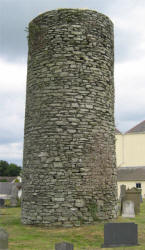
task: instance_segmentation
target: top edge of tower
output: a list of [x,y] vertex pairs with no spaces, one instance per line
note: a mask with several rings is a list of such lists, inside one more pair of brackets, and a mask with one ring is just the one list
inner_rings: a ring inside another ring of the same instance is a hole
[[69,14],[73,14],[77,13],[82,14],[95,14],[95,15],[103,18],[106,19],[113,25],[113,23],[111,19],[106,15],[99,12],[93,9],[83,8],[58,8],[58,9],[46,11],[46,12],[41,13],[29,22],[29,24],[30,24],[42,18],[47,16],[48,17],[55,16],[53,15],[58,15],[60,13]]

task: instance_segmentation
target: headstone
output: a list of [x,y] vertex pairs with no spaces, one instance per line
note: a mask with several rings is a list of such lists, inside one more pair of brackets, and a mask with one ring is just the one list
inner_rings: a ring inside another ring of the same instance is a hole
[[125,196],[126,190],[126,185],[121,185],[120,188],[120,199],[121,199]]
[[74,248],[73,249],[73,244],[71,244],[66,242],[63,242],[55,244],[55,250],[73,250]]
[[122,216],[122,217],[133,218],[135,217],[134,204],[134,202],[133,201],[125,200],[127,201],[123,201]]
[[120,211],[118,211],[118,216],[120,214],[121,215],[122,214],[123,206],[123,199],[125,195],[126,191],[126,185],[121,185],[120,188],[120,200],[119,198],[120,204]]
[[0,249],[3,250],[8,250],[8,233],[2,228],[0,228]]
[[138,235],[137,224],[133,223],[106,223],[104,226],[104,244],[101,246],[104,248],[110,247],[129,246],[133,246],[138,245]]
[[11,207],[16,207],[18,202],[16,198],[15,197],[11,197],[10,204]]
[[133,202],[134,202],[134,208],[135,214],[138,214],[140,211],[140,203],[141,189],[135,188],[136,187],[126,190],[125,196],[123,198],[123,203],[125,200],[129,200]]
[[1,198],[0,199],[0,207],[3,207],[5,202],[5,200]]
[[18,200],[18,189],[16,183],[13,183],[11,197],[11,206],[13,207],[17,206]]
[[16,198],[18,198],[18,190],[17,183],[13,183],[12,188],[12,190],[11,195]]

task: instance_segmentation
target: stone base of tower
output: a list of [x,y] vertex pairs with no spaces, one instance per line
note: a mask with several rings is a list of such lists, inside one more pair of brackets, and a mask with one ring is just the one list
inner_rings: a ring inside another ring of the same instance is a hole
[[[49,227],[49,226],[62,227],[70,227],[79,226],[83,224],[92,224],[96,222],[97,221],[105,220],[109,220],[117,217],[117,208],[115,204],[113,210],[112,207],[112,203],[110,204],[111,210],[110,212],[108,202],[105,209],[104,206],[103,201],[94,202],[90,202],[87,207],[83,199],[77,199],[75,203],[76,206],[71,207],[73,206],[72,205],[68,203],[66,208],[64,205],[65,204],[66,207],[66,203],[58,203],[53,208],[49,205],[50,206],[41,206],[37,205],[37,210],[35,206],[33,209],[33,203],[30,209],[30,203],[28,207],[23,207],[22,218],[22,222],[23,224],[34,225],[41,225]],[[116,204],[115,200],[114,203]]]

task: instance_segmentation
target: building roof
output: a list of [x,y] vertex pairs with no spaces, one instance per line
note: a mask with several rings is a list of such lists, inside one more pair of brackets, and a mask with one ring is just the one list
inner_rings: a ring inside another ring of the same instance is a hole
[[145,133],[145,120],[141,122],[126,132],[126,134],[129,133]]
[[141,181],[145,180],[145,166],[141,166],[143,167],[119,167],[117,170],[117,180],[120,181]]
[[115,129],[115,133],[117,134],[121,134],[121,133],[116,127]]

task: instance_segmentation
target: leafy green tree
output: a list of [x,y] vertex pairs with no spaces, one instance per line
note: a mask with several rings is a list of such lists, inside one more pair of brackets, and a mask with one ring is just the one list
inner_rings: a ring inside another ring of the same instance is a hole
[[17,164],[11,163],[9,164],[8,162],[1,160],[0,161],[0,176],[16,176],[20,175],[21,169],[21,167],[16,165]]
[[0,161],[0,176],[7,176],[6,173],[7,175],[7,170],[9,166],[8,162],[1,160]]
[[22,167],[20,167],[15,164],[11,163],[10,165],[9,163],[8,172],[8,176],[18,176],[20,174],[21,168]]

